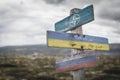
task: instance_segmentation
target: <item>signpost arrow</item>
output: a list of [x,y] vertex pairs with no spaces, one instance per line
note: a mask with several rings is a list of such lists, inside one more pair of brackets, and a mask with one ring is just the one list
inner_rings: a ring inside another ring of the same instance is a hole
[[91,5],[87,7],[83,9],[82,9],[75,13],[71,15],[56,23],[55,24],[55,31],[59,31],[59,32],[63,31],[67,31],[80,26],[84,24],[94,20],[94,16],[93,12],[94,14],[93,9],[93,5]]
[[47,43],[49,47],[58,47],[65,48],[80,49],[84,49],[99,50],[109,50],[108,39],[106,38],[93,36],[85,35],[72,34],[68,33],[60,32],[47,31]]
[[83,68],[93,67],[97,66],[97,60],[95,55],[90,55],[92,56],[85,56],[83,57],[79,56],[72,58],[74,57],[63,59],[65,60],[61,60],[58,62],[56,62],[56,71],[59,72],[71,71],[76,70]]

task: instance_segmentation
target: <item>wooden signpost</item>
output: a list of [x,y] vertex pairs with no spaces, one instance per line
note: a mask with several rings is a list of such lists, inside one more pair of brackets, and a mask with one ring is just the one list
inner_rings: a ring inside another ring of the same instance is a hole
[[[73,80],[84,80],[85,76],[85,73],[84,68],[80,68],[80,69],[73,71]],[[80,54],[81,57],[83,53],[84,55],[84,50],[82,49],[79,50],[73,49],[71,51],[71,57],[74,57],[74,55],[78,54],[76,55]],[[82,34],[83,34],[82,27],[83,26],[79,26],[78,28],[71,30],[71,33]],[[70,11],[70,15],[71,15],[79,11],[81,9],[75,8]],[[92,11],[93,11],[93,10],[92,9]]]
[[[84,49],[97,50],[109,50],[108,39],[106,38],[94,36],[87,35],[83,35],[82,29],[82,25],[89,22],[94,20],[93,4],[83,9],[79,9],[75,8],[71,10],[70,14],[71,15],[56,23],[55,24],[55,30],[56,32],[51,31],[47,31],[47,45],[50,47],[70,48],[72,49],[71,58],[63,60],[61,60],[58,62],[56,62],[56,71],[58,72],[73,71],[73,79],[76,80],[84,80],[84,76],[85,72],[84,73],[84,68],[91,67],[95,67],[97,64],[97,60],[95,55],[88,55],[84,56],[81,54],[85,54],[84,51]],[[65,33],[65,31],[68,31],[71,30],[71,33]],[[76,58],[74,55],[75,53],[77,56]]]

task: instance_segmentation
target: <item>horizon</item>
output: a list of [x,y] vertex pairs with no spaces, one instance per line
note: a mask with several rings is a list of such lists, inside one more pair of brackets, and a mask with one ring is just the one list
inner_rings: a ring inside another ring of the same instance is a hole
[[[32,46],[36,45],[34,46],[39,45],[44,45],[48,47],[47,44],[26,44],[24,45],[10,45],[4,46],[0,46],[0,48],[3,47],[13,47],[18,46],[16,47],[23,46]],[[119,44],[120,46],[120,43],[109,43],[109,45],[114,44]],[[49,46],[49,48],[50,48],[50,47]],[[54,46],[54,48],[55,48],[55,47]],[[66,49],[67,49],[67,48],[66,47]],[[69,49],[69,48],[68,47],[68,49]]]

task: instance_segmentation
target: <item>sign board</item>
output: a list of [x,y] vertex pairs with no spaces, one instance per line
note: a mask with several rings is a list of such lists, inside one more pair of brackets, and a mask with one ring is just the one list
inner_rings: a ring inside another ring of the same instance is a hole
[[98,50],[109,50],[108,39],[106,38],[93,36],[85,35],[80,34],[82,35],[68,33],[60,32],[47,31],[47,45],[50,47],[57,47],[66,48],[79,49],[83,49]]
[[71,15],[56,23],[55,24],[55,31],[59,31],[59,32],[63,31],[67,31],[80,26],[93,20],[94,20],[94,14],[93,9],[93,5],[91,5],[87,7],[78,11],[78,12]]
[[56,62],[56,71],[59,72],[71,71],[76,70],[83,68],[93,67],[97,66],[97,60],[95,55],[92,55],[90,56],[81,57],[79,56],[73,58],[73,57],[67,59],[67,58],[61,61],[60,59],[60,62]]

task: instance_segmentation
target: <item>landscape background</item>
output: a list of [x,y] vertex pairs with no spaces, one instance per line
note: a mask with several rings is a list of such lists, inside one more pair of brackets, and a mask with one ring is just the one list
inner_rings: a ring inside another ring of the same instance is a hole
[[[45,45],[26,45],[22,46],[12,46],[0,47],[0,80],[73,80],[72,72],[69,72],[57,73],[55,69],[55,64],[56,60],[61,60],[65,58],[66,57],[70,57],[71,51],[70,49],[54,48],[50,48]],[[118,43],[114,44],[110,44],[110,51],[93,51],[85,50],[85,53],[92,54],[96,54],[98,61],[98,66],[97,66],[93,68],[86,68],[85,71],[85,80],[119,80],[120,78],[120,44],[116,44]]]
[[85,54],[89,55],[93,54],[97,56],[98,62],[98,66],[97,66],[93,68],[86,68],[85,71],[85,80],[120,80],[120,0],[0,0],[0,80],[73,80],[72,72],[57,73],[55,70],[55,64],[56,60],[61,60],[67,57],[70,57],[71,51],[71,49],[55,48],[51,48],[47,47],[46,42],[47,42],[46,33],[48,30],[54,31],[55,26],[54,28],[56,22],[61,20],[66,17],[69,16],[70,10],[74,8],[78,8],[82,9],[90,5],[94,5],[94,14],[95,20],[82,26],[83,30],[83,34],[88,35],[95,36],[99,36],[103,37],[108,38],[110,46],[110,51],[99,51],[85,50]]

